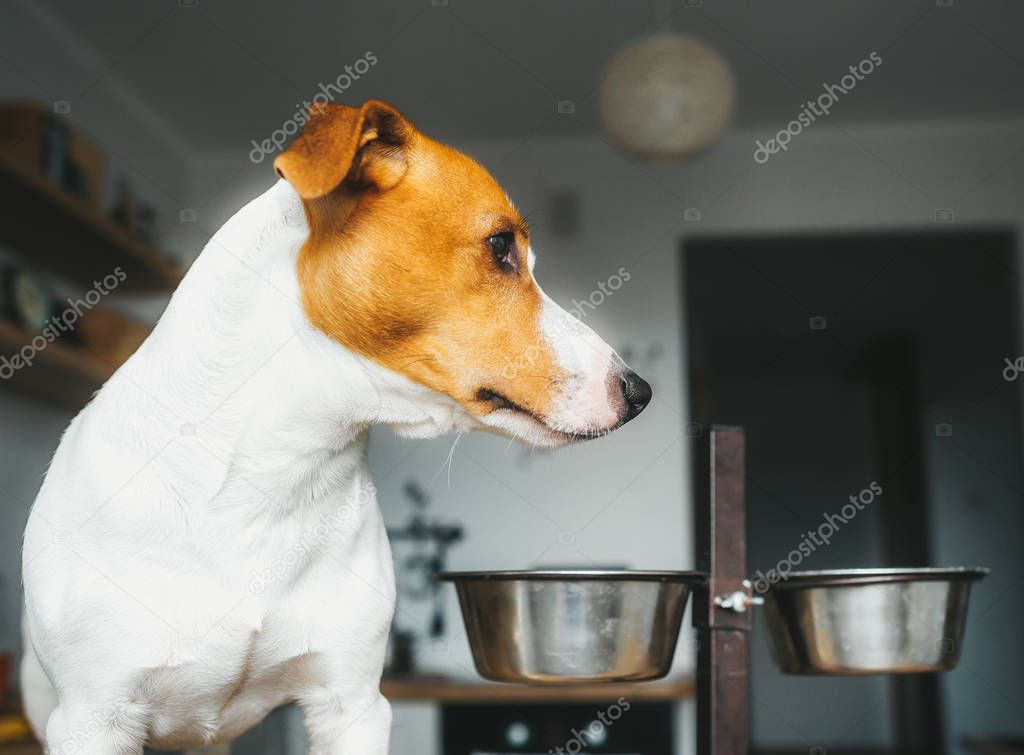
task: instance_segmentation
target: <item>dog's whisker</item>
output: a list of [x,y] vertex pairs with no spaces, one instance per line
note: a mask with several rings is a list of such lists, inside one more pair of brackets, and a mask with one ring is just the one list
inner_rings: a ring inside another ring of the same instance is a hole
[[459,432],[456,436],[448,455],[448,474],[447,479],[449,490],[451,487],[451,476],[456,448],[460,440],[464,433]]
[[447,466],[448,472],[447,478],[449,489],[451,486],[451,471],[453,462],[453,458],[459,441],[465,433],[460,431],[457,434],[444,460],[437,471],[431,479],[429,486],[432,488],[437,479]]

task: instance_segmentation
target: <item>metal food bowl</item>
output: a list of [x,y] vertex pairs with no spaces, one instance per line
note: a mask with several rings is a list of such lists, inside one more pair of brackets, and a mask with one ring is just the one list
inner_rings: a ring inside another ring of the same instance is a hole
[[665,676],[670,669],[686,604],[692,587],[704,583],[706,575],[693,572],[565,571],[446,572],[440,578],[455,583],[475,664],[480,676],[496,681],[541,684],[563,684],[649,680]]
[[768,592],[765,613],[772,640],[773,657],[785,673],[828,675],[894,674],[945,671],[955,667],[960,657],[971,584],[989,574],[985,568],[921,568],[917,569],[865,569],[790,573],[785,581],[772,585]]

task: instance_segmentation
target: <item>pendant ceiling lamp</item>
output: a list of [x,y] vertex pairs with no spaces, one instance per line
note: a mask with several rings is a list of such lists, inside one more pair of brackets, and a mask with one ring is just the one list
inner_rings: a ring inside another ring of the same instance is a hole
[[719,139],[731,120],[735,104],[735,82],[731,69],[723,58],[709,45],[690,35],[662,32],[628,46],[613,59],[604,73],[599,92],[599,110],[603,127],[615,143],[626,152],[651,160],[689,157],[706,149]]

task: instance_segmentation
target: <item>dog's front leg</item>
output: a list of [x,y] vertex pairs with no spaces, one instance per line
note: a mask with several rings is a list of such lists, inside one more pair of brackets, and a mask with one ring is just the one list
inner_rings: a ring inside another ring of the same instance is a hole
[[144,714],[140,706],[134,704],[114,703],[104,706],[73,705],[62,702],[50,715],[46,728],[47,752],[56,755],[71,753],[78,755],[142,755],[145,735]]
[[310,580],[310,592],[291,595],[293,609],[290,615],[296,627],[310,627],[312,652],[307,653],[302,671],[304,682],[296,692],[297,701],[303,712],[312,755],[387,755],[392,717],[390,705],[380,692],[380,683],[384,667],[388,636],[395,608],[395,581],[391,554],[382,518],[376,506],[362,506],[353,517],[366,517],[354,530],[354,542],[331,546],[338,552],[347,545],[346,562],[326,559],[325,572]]
[[367,697],[358,697],[325,690],[309,693],[300,702],[305,716],[306,726],[310,742],[310,755],[387,755],[392,719],[390,704],[379,692]]

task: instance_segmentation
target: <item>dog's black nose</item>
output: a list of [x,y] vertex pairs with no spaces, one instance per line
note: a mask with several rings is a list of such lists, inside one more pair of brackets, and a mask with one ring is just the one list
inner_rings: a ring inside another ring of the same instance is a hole
[[648,383],[631,370],[626,369],[619,378],[626,408],[626,412],[623,422],[627,422],[638,416],[649,403],[653,395],[651,387]]

